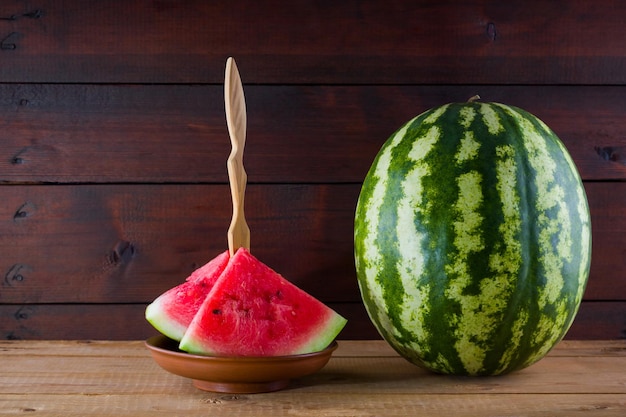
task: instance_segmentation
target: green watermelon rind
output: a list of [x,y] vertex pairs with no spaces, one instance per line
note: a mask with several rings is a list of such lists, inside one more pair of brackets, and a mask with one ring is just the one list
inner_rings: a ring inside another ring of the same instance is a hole
[[591,254],[591,222],[584,187],[574,163],[562,142],[542,121],[524,110],[496,103],[450,103],[430,110],[408,122],[392,135],[382,147],[364,181],[355,214],[355,260],[359,287],[368,314],[381,335],[403,356],[412,362],[436,372],[465,375],[496,375],[524,368],[541,359],[567,332],[579,308],[588,278]]
[[[320,351],[328,347],[347,323],[345,318],[259,261],[245,249],[241,248],[236,253],[220,278],[216,283],[200,308],[179,344],[180,349],[189,353],[204,355],[235,356],[276,356],[295,355]],[[248,319],[237,318],[238,311],[236,305],[244,300],[252,308],[260,308],[255,314],[263,315],[264,309],[268,306],[278,307],[279,312],[276,319],[272,319],[264,323],[288,323],[292,320],[294,335],[276,334],[277,329],[272,326],[250,326],[257,320],[265,320],[253,315]],[[220,309],[227,319],[238,323],[232,333],[224,332],[224,326],[215,324],[223,319],[211,315],[214,308]],[[287,301],[268,301],[263,299],[264,294],[273,294],[278,288],[288,297],[295,297]],[[280,319],[280,315],[287,314],[286,310],[296,314],[298,310],[303,315],[295,319],[291,316]],[[255,288],[251,292],[239,291],[243,278],[248,288]],[[259,344],[270,343],[263,346],[254,345],[250,340],[259,340]],[[255,298],[244,298],[255,293],[259,302],[254,302]],[[321,316],[306,316],[317,310]],[[252,329],[261,333],[251,334]],[[312,318],[317,325],[307,320]],[[288,308],[282,311],[281,305]],[[243,320],[241,326],[238,320]],[[274,345],[271,341],[279,342]],[[248,339],[245,343],[241,339]]]
[[[347,322],[345,318],[336,313],[327,321],[325,326],[316,329],[312,332],[314,336],[307,342],[287,354],[277,356],[287,356],[305,354],[323,351],[330,345],[345,326]],[[210,346],[186,334],[181,340],[179,345],[179,349],[191,354],[195,354],[205,356],[209,356],[220,355],[219,352]]]
[[199,268],[193,271],[187,278],[185,282],[166,291],[155,299],[145,310],[145,318],[153,327],[166,336],[175,341],[180,341],[185,333],[190,322],[214,284],[226,266],[230,257],[228,251],[224,251]]
[[165,312],[167,307],[164,303],[164,294],[156,298],[146,309],[145,314],[146,320],[157,330],[163,334],[173,340],[180,341],[188,327],[172,320],[171,321],[169,316]]
[[300,348],[291,354],[302,354],[321,351],[325,349],[330,345],[345,326],[348,320],[333,311],[331,318],[327,320],[326,325],[315,330],[316,337],[310,339],[308,343],[302,344]]

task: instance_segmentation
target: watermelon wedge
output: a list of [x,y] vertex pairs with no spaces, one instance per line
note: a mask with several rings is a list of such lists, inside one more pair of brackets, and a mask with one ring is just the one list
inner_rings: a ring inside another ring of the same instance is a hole
[[250,254],[245,248],[240,248],[231,258],[223,272],[191,322],[180,343],[180,349],[188,352],[197,354],[231,356],[277,356],[307,353],[323,350],[330,344],[346,324],[346,319],[304,291],[294,285]]
[[225,251],[201,267],[197,269],[187,278],[185,282],[163,293],[148,306],[145,313],[146,319],[159,331],[173,340],[180,341],[191,322],[211,289],[226,267],[230,258],[229,252]]

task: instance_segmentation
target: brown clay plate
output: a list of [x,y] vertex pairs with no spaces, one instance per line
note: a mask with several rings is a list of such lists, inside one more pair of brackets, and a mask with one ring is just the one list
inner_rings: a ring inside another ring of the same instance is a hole
[[207,391],[227,393],[255,393],[276,391],[285,388],[291,379],[305,376],[317,372],[327,364],[333,352],[338,346],[336,341],[320,352],[287,356],[261,357],[229,357],[194,355],[178,350],[178,343],[162,335],[158,335],[147,339],[145,343],[157,364],[167,371],[176,375],[192,379],[195,387]]

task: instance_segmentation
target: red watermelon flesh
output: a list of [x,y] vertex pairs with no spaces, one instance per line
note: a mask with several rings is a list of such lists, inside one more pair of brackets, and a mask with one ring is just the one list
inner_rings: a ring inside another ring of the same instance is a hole
[[221,277],[215,284],[188,328],[180,344],[180,349],[188,352],[197,354],[231,356],[277,356],[307,353],[323,350],[330,344],[346,324],[346,319],[304,291],[294,285],[250,254],[246,249],[240,248],[231,258]]
[[160,332],[172,339],[180,341],[192,320],[215,283],[227,265],[230,257],[229,252],[225,251],[201,267],[197,269],[187,278],[185,282],[163,293],[148,306],[145,313],[146,319]]

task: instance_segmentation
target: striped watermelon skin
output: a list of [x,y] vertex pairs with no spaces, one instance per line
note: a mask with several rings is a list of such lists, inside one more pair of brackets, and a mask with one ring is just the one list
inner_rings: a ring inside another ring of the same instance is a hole
[[543,357],[564,337],[577,312],[586,286],[591,260],[591,225],[586,195],[576,167],[562,142],[542,121],[522,109],[495,103],[468,102],[448,104],[425,112],[405,124],[387,140],[376,157],[363,183],[355,214],[355,261],[359,286],[366,309],[373,323],[385,340],[409,361],[438,373],[462,375],[498,375],[527,367]]

